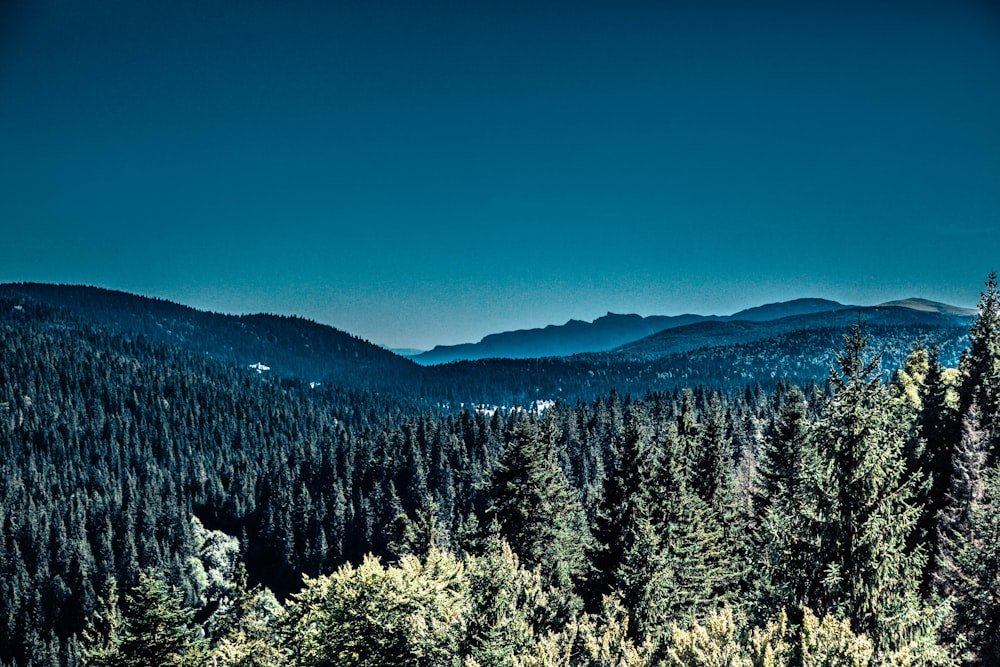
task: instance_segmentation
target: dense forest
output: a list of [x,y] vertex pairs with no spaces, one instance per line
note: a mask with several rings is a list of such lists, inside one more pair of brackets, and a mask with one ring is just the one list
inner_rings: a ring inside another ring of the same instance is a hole
[[[989,277],[963,350],[950,337],[940,346],[918,328],[881,332],[860,322],[845,330],[786,334],[815,361],[792,369],[763,342],[696,350],[683,356],[688,374],[674,377],[660,359],[635,359],[622,366],[600,358],[532,360],[445,365],[413,380],[409,366],[398,366],[420,391],[333,383],[256,372],[145,331],[109,326],[30,299],[0,299],[0,666],[251,665],[603,665],[805,666],[834,665],[1000,665],[1000,295],[995,274]],[[480,388],[502,395],[531,367],[531,397],[554,399],[576,377],[572,398],[533,409],[462,404]],[[912,336],[901,354],[898,336]]]

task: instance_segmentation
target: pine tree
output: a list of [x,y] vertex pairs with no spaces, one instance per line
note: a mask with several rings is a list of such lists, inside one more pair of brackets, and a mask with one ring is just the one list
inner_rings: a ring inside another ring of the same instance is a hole
[[206,648],[204,640],[199,638],[192,624],[196,609],[184,607],[182,597],[176,587],[170,586],[160,574],[141,573],[138,583],[127,597],[127,605],[119,651],[121,665],[153,665],[159,667],[187,667],[201,664]]
[[[701,617],[731,595],[740,575],[734,561],[732,545],[727,539],[718,512],[697,493],[692,482],[690,442],[671,427],[667,433],[661,435],[662,446],[658,451],[651,491],[652,522],[656,529],[663,553],[651,564],[664,573],[656,579],[662,583],[658,592],[660,608],[644,610],[650,616],[684,624]],[[682,426],[690,433],[693,429],[693,422]]]
[[573,591],[586,574],[586,550],[591,540],[577,494],[569,485],[563,472],[556,463],[555,433],[551,422],[546,421],[539,425],[524,419],[515,426],[512,440],[504,451],[486,483],[486,495],[490,503],[485,516],[488,523],[496,520],[503,536],[527,568],[540,567],[544,578],[551,585],[564,591]]
[[793,388],[781,397],[773,423],[761,453],[753,499],[756,529],[753,533],[757,617],[762,620],[771,617],[785,606],[794,616],[800,608],[814,604],[822,574],[817,560],[818,542],[822,529],[819,518],[818,477],[820,473],[818,457],[810,434],[805,397],[798,388]]
[[817,490],[821,495],[820,511],[826,514],[818,557],[826,569],[818,608],[825,613],[834,612],[850,618],[855,631],[871,636],[879,653],[885,653],[909,640],[910,629],[905,622],[917,601],[916,590],[924,557],[921,550],[907,550],[919,514],[913,503],[915,481],[904,473],[903,448],[907,434],[880,374],[880,357],[866,358],[867,339],[860,323],[845,338],[845,349],[837,357],[838,370],[830,375],[833,392],[827,404],[826,415],[817,426],[816,439],[824,473]]
[[120,664],[119,649],[122,641],[123,619],[118,603],[117,580],[113,577],[109,577],[105,585],[104,591],[98,600],[98,605],[82,634],[84,644],[83,648],[82,663],[88,667],[115,667]]
[[962,541],[956,544],[955,564],[963,576],[954,578],[954,596],[959,633],[968,641],[969,659],[976,664],[992,667],[1000,665],[1000,467],[995,467],[986,474],[981,495],[971,504],[968,529]]
[[595,523],[596,546],[593,556],[595,581],[589,595],[589,601],[595,610],[603,595],[609,593],[614,584],[615,574],[634,545],[642,525],[651,521],[651,507],[650,496],[654,459],[648,436],[645,410],[640,402],[630,406],[626,415],[625,432],[620,444],[612,444],[612,466],[603,479],[603,491]]
[[945,380],[943,368],[939,360],[939,350],[933,345],[929,351],[926,375],[920,391],[920,409],[917,420],[918,435],[922,443],[922,454],[918,467],[926,478],[917,533],[927,546],[928,561],[921,584],[922,594],[925,599],[929,595],[940,549],[941,524],[946,508],[948,495],[955,473],[953,460],[960,438],[957,412],[950,403],[948,397],[949,387]]
[[974,401],[969,407],[962,419],[962,431],[958,446],[953,453],[951,465],[952,475],[942,509],[937,518],[937,549],[934,579],[937,590],[944,596],[955,595],[967,576],[958,555],[971,540],[973,507],[981,502],[984,493],[987,455],[987,437],[982,425],[978,404]]
[[963,416],[974,402],[981,411],[982,426],[988,435],[989,455],[988,465],[992,465],[1000,453],[1000,366],[1000,292],[995,271],[990,273],[980,299],[978,313],[969,332],[969,346],[961,360],[960,369],[962,373],[961,402],[960,408]]

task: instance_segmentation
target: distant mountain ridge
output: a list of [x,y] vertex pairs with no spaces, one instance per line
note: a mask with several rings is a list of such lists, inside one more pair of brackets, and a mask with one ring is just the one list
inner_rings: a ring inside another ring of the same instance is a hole
[[541,328],[505,332],[488,335],[478,342],[437,347],[411,358],[418,363],[427,365],[445,363],[452,361],[494,358],[535,358],[607,351],[665,330],[706,322],[718,322],[738,320],[761,322],[796,315],[833,311],[851,307],[831,300],[812,298],[803,298],[785,302],[768,304],[743,310],[728,316],[687,314],[675,316],[640,316],[636,314],[608,314],[589,323],[578,320],[569,320],[565,325],[551,325]]
[[[735,389],[750,383],[772,383],[783,377],[804,383],[822,380],[845,331],[860,320],[869,327],[873,352],[884,353],[888,370],[899,366],[917,341],[940,346],[943,363],[956,365],[970,326],[969,310],[911,298],[896,305],[849,307],[829,301],[807,299],[749,309],[726,317],[683,316],[660,318],[610,314],[597,320],[604,328],[605,344],[623,331],[641,331],[667,323],[668,327],[608,350],[561,356],[483,359],[423,366],[330,326],[295,317],[268,315],[227,315],[205,312],[164,300],[91,287],[36,284],[0,284],[0,321],[17,322],[28,314],[58,330],[83,334],[102,329],[131,341],[144,338],[206,356],[263,378],[286,379],[354,391],[374,391],[383,396],[410,397],[440,406],[474,405],[493,400],[498,405],[529,405],[536,400],[592,398],[614,387],[637,394],[699,384]],[[576,321],[562,327],[548,327],[537,332],[593,329],[593,324]]]
[[335,381],[344,386],[371,389],[388,389],[401,379],[414,377],[421,369],[407,359],[338,329],[301,318],[263,314],[235,316],[201,311],[165,300],[89,286],[18,283],[0,285],[0,299],[27,300],[65,311],[93,325],[123,332],[140,334],[238,365],[264,364],[272,375],[319,382]]
[[971,319],[970,315],[958,314],[956,307],[936,303],[941,308],[917,308],[907,305],[884,305],[864,307],[857,306],[788,316],[770,320],[733,319],[702,322],[666,330],[597,355],[613,358],[617,361],[642,361],[695,350],[709,346],[726,346],[741,345],[788,335],[797,332],[835,329],[845,331],[852,325],[861,322],[870,327],[915,327],[919,326],[938,327],[966,326]]

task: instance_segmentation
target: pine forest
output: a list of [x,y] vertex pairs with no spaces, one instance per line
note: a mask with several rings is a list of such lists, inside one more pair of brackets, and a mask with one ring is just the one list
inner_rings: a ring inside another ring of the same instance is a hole
[[[2,667],[501,666],[831,667],[1000,665],[1000,294],[995,273],[987,279],[976,316],[958,330],[892,329],[858,315],[854,324],[813,334],[783,332],[784,343],[802,352],[794,364],[760,340],[686,351],[680,356],[619,359],[594,354],[544,360],[458,362],[424,368],[348,341],[351,363],[318,372],[303,355],[271,373],[247,367],[262,360],[220,343],[209,350],[204,328],[184,333],[187,343],[128,323],[129,302],[112,312],[87,311],[5,292],[0,297],[0,661]],[[280,345],[282,320],[231,321],[270,345]]]

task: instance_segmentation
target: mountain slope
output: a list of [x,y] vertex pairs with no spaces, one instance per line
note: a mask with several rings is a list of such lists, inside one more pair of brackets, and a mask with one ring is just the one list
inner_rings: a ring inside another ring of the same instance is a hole
[[909,299],[898,300],[887,302],[879,305],[886,306],[897,306],[925,312],[932,312],[963,317],[972,317],[976,315],[977,311],[976,309],[954,306],[919,298],[907,298]]
[[157,341],[168,342],[244,368],[259,363],[268,367],[271,374],[356,388],[390,388],[398,385],[401,379],[414,378],[420,369],[413,363],[377,346],[337,329],[301,318],[261,314],[236,316],[205,312],[167,301],[93,287],[26,283],[0,285],[0,298],[29,301],[65,310],[86,322],[115,331],[143,334]]
[[770,339],[800,331],[835,329],[843,331],[860,321],[871,327],[908,327],[921,326],[931,328],[969,327],[970,318],[958,315],[899,306],[873,306],[869,307],[856,307],[781,318],[774,320],[758,322],[740,320],[707,322],[666,330],[606,353],[604,358],[622,361],[650,360],[710,346],[732,346]]
[[673,316],[641,316],[634,314],[608,314],[589,323],[573,319],[562,325],[551,325],[541,328],[505,332],[488,335],[478,342],[448,346],[438,346],[427,352],[413,357],[414,361],[423,364],[438,364],[452,361],[494,358],[534,358],[606,351],[665,330],[703,322],[719,322],[733,320],[764,321],[795,315],[831,311],[846,308],[843,304],[823,299],[804,298],[781,303],[769,304],[741,311],[729,316],[707,316],[692,314]]
[[412,358],[420,364],[436,364],[459,360],[494,358],[528,358],[554,356],[567,356],[583,352],[608,350],[668,328],[687,324],[705,319],[701,315],[656,316],[643,317],[635,314],[608,314],[591,322],[570,319],[565,325],[549,325],[543,328],[511,331],[488,335],[478,342],[447,346],[439,346]]

